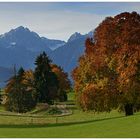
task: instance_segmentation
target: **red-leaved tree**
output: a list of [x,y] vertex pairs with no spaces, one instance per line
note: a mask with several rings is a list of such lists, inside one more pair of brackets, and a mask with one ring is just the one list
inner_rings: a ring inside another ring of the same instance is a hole
[[77,97],[77,101],[83,110],[92,110],[96,112],[108,111],[119,108],[121,110],[125,111],[125,115],[133,115],[133,112],[139,110],[140,106],[140,15],[135,12],[130,13],[126,12],[118,15],[114,17],[107,17],[95,30],[93,39],[88,38],[85,43],[86,48],[85,53],[79,60],[79,65],[74,69],[72,74],[74,81],[74,86]]

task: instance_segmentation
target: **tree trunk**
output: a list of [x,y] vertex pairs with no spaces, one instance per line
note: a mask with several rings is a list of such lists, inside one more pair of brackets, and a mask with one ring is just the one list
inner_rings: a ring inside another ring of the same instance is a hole
[[131,104],[126,104],[125,107],[125,114],[126,116],[133,115],[133,105]]

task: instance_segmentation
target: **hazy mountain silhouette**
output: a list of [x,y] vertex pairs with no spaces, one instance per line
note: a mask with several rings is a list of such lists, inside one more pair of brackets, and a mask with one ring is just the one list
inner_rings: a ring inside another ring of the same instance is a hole
[[[85,35],[81,35],[80,33],[75,33],[71,35],[67,42],[59,40],[49,39],[44,37],[40,37],[37,33],[34,32],[29,30],[29,29],[22,26],[19,27],[8,32],[4,34],[0,35],[0,64],[1,68],[3,68],[0,73],[0,81],[2,80],[6,80],[8,76],[10,76],[11,71],[4,72],[4,69],[12,68],[16,64],[17,68],[21,66],[25,68],[26,69],[33,69],[34,67],[34,63],[36,56],[40,54],[43,51],[45,51],[53,62],[54,63],[61,66],[64,70],[70,74],[71,70],[77,65],[77,62],[79,58],[83,53],[85,48],[85,39],[88,37],[92,37],[92,32],[89,32],[89,33]],[[9,72],[9,75],[7,74]]]

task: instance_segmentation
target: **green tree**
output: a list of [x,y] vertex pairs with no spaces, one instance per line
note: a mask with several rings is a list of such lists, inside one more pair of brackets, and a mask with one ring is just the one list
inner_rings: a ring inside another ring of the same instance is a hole
[[44,51],[43,53],[39,55],[36,59],[35,64],[36,66],[34,74],[35,85],[36,95],[37,102],[46,103],[52,103],[55,99],[57,95],[58,83],[57,77],[55,73],[53,72],[52,72],[50,64],[51,64],[51,61],[48,57]]

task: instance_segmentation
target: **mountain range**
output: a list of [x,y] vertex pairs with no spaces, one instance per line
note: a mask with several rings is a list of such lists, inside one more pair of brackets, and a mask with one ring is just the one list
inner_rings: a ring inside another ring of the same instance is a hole
[[76,67],[79,57],[83,54],[85,47],[85,41],[87,37],[93,37],[93,31],[90,32],[84,35],[81,34],[76,32],[70,36],[70,37],[67,42],[61,40],[49,39],[48,38],[39,36],[38,34],[34,32],[29,30],[29,29],[22,26],[20,26],[15,29],[13,29],[8,32],[4,34],[0,35],[0,86],[5,84],[3,82],[7,80],[13,73],[13,67],[15,64],[18,69],[21,66],[26,69],[34,69],[34,63],[36,56],[40,54],[43,51],[45,51],[49,57],[53,62],[54,63],[62,67],[65,71],[69,73],[69,78],[70,76],[71,70],[75,67]]
[[11,75],[13,75],[14,72],[13,69],[9,68],[0,67],[0,87],[3,87]]

